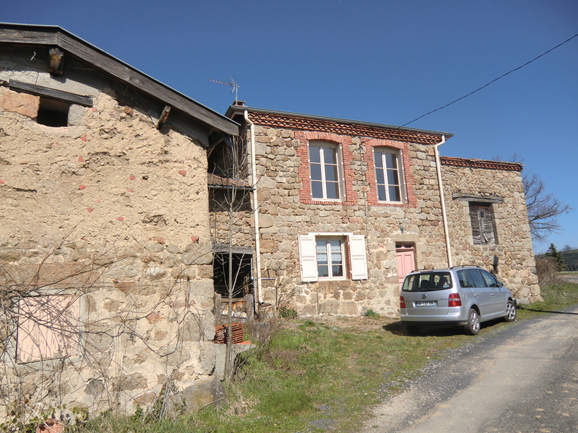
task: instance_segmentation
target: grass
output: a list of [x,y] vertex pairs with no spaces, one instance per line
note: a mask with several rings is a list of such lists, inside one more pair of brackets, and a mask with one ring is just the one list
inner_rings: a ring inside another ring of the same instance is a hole
[[[79,431],[86,432],[214,432],[309,432],[326,431],[355,432],[367,417],[369,411],[389,394],[399,391],[409,379],[417,377],[424,365],[432,359],[443,357],[447,350],[458,347],[468,342],[475,342],[475,338],[464,335],[459,329],[434,330],[416,337],[407,336],[399,322],[378,318],[370,314],[365,317],[316,320],[285,320],[269,343],[248,353],[234,380],[226,384],[229,404],[218,409],[208,408],[196,414],[183,415],[174,420],[143,423],[142,417],[115,417],[105,415],[92,420]],[[578,303],[578,284],[566,283],[544,288],[542,294],[544,301],[519,309],[519,319],[526,319]],[[512,324],[496,323],[482,328],[481,334],[497,332]]]

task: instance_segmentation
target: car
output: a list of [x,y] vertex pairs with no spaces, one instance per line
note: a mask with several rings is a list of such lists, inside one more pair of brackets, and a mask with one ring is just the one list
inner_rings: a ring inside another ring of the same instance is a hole
[[413,271],[406,276],[400,292],[400,312],[401,320],[409,334],[418,334],[423,326],[463,326],[466,332],[471,335],[477,335],[480,330],[480,323],[494,319],[502,318],[509,322],[515,321],[517,315],[516,302],[509,290],[490,273],[485,270],[475,266],[455,266],[446,269]]

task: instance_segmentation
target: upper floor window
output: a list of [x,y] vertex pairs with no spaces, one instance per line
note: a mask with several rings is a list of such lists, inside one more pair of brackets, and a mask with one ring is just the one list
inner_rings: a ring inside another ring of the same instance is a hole
[[493,244],[497,243],[496,240],[493,213],[491,204],[470,202],[469,206],[470,212],[470,218],[472,229],[473,244]]
[[401,159],[400,152],[395,149],[390,149],[378,148],[374,150],[376,182],[378,198],[380,202],[403,202],[404,192],[400,181],[402,178]]
[[341,200],[343,195],[341,167],[339,150],[338,146],[329,143],[311,142],[309,146],[309,158],[311,185],[311,195],[313,199],[330,200]]
[[52,127],[64,127],[68,126],[68,119],[69,109],[71,104],[69,102],[58,100],[41,97],[37,116],[37,123]]

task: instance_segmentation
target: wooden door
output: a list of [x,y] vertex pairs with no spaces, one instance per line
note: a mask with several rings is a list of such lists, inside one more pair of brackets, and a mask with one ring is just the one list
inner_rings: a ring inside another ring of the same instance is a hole
[[399,289],[401,292],[401,287],[406,275],[412,271],[416,269],[415,260],[415,249],[412,245],[402,244],[404,245],[398,244],[396,247],[398,274]]

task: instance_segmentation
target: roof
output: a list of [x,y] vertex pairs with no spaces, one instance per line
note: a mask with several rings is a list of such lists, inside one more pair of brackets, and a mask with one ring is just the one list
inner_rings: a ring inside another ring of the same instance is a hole
[[218,113],[151,77],[69,32],[57,26],[33,25],[0,23],[0,44],[37,47],[42,46],[49,48],[57,47],[63,50],[68,56],[89,64],[95,69],[106,75],[137,88],[142,92],[159,100],[177,110],[205,124],[214,130],[231,135],[239,135],[239,125],[229,118]]
[[233,118],[247,110],[251,121],[259,125],[292,129],[328,132],[347,135],[357,135],[430,145],[439,143],[444,135],[447,140],[454,135],[451,133],[401,127],[389,125],[335,118],[255,108],[237,105],[233,105],[226,111],[226,116]]
[[492,161],[477,159],[470,159],[454,157],[440,156],[440,162],[444,165],[458,166],[462,167],[479,168],[500,170],[513,171],[519,171],[521,172],[523,168],[523,164],[519,163],[515,163],[498,161]]

